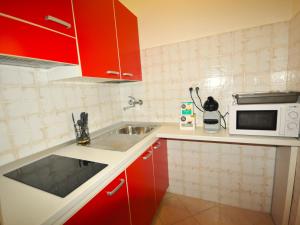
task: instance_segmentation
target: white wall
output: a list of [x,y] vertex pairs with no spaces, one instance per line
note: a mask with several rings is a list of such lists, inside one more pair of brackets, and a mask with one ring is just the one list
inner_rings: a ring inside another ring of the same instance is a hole
[[79,112],[84,111],[89,112],[89,125],[91,132],[121,120],[122,114],[120,106],[119,89],[114,85],[110,84],[84,83],[48,82],[46,71],[38,69],[0,65],[0,165],[16,160],[65,142],[69,140],[73,140],[75,136],[70,113],[74,112],[77,119],[79,119]]
[[[190,100],[188,88],[197,86],[200,87],[200,94],[203,100],[210,95],[216,98],[220,105],[221,112],[226,112],[228,106],[232,101],[232,94],[244,92],[286,91],[288,79],[287,71],[288,59],[288,34],[289,22],[274,23],[276,24],[266,25],[220,34],[143,50],[142,51],[143,82],[139,83],[133,83],[121,84],[121,99],[123,106],[127,105],[129,95],[145,100],[143,105],[123,112],[123,119],[128,120],[167,122],[178,122],[180,102]],[[202,124],[202,114],[196,110],[198,124]]]
[[296,2],[300,0],[208,0],[190,0],[186,1],[182,0],[120,0],[139,17],[139,25],[141,48],[143,49],[176,42],[193,39],[209,35],[222,33],[234,30],[268,24],[280,21],[286,21],[291,18],[292,10],[292,1],[294,1],[294,5],[300,6]]
[[270,212],[271,206],[274,169],[276,148],[268,146],[258,146],[244,145],[196,142],[168,140],[169,179],[170,181],[169,191],[175,193],[199,198],[228,205],[259,211]]

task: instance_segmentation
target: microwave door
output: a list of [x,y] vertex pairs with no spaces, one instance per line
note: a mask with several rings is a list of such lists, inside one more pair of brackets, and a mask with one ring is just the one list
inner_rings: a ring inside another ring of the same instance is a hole
[[269,131],[276,131],[278,126],[277,122],[277,118],[278,110],[240,110],[242,111],[237,111],[236,128],[240,130],[250,130]]

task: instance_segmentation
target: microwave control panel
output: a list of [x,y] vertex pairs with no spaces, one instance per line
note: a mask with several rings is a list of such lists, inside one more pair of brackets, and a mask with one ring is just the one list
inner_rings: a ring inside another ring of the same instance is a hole
[[298,105],[292,105],[286,108],[285,115],[285,136],[296,137],[300,136],[299,135],[299,131],[300,115],[300,105],[296,104]]

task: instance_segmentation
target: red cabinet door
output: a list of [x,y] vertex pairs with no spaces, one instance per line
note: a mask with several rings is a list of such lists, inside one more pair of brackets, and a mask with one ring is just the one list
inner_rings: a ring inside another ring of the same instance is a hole
[[150,148],[142,154],[137,160],[126,169],[128,185],[128,189],[131,213],[132,225],[150,225],[155,212],[155,197],[154,182],[152,156],[153,152]]
[[169,185],[168,165],[167,144],[167,140],[165,139],[159,139],[157,142],[152,145],[153,153],[153,157],[154,173],[155,181],[156,201],[156,206],[158,207]]
[[76,42],[75,38],[65,36],[48,30],[15,20],[0,16],[0,54],[11,55],[16,56],[33,58],[73,64],[78,64],[77,50],[76,46]]
[[138,27],[137,17],[132,13],[123,5],[117,0],[115,0],[115,9],[117,29],[119,51],[120,57],[121,73],[122,71],[121,79],[130,80],[142,80],[142,75],[140,53]]
[[123,172],[104,189],[91,200],[82,208],[65,223],[65,225],[130,225],[130,218],[127,193],[125,173]]
[[114,4],[113,0],[73,0],[75,19],[81,64],[83,76],[94,77],[98,77],[116,79],[120,79],[120,74],[118,54],[116,30],[115,27],[114,8]]
[[[75,36],[74,25],[71,0],[2,0],[0,4],[0,12],[37,24],[72,36]],[[50,16],[62,21],[55,21],[45,17]],[[67,28],[67,24],[63,24],[65,22],[71,25]]]

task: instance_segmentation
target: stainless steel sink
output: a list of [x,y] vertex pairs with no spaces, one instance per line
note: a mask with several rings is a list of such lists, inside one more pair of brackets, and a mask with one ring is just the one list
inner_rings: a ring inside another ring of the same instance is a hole
[[126,124],[128,125],[123,125],[117,128],[115,128],[96,137],[91,139],[91,143],[87,146],[89,147],[108,150],[119,151],[124,152],[126,151],[145,137],[158,127],[158,126],[154,125],[130,124]]
[[128,125],[126,126],[116,130],[116,133],[120,134],[133,135],[141,135],[146,134],[153,130],[154,128],[155,127],[145,126],[146,127],[138,126],[134,126]]

